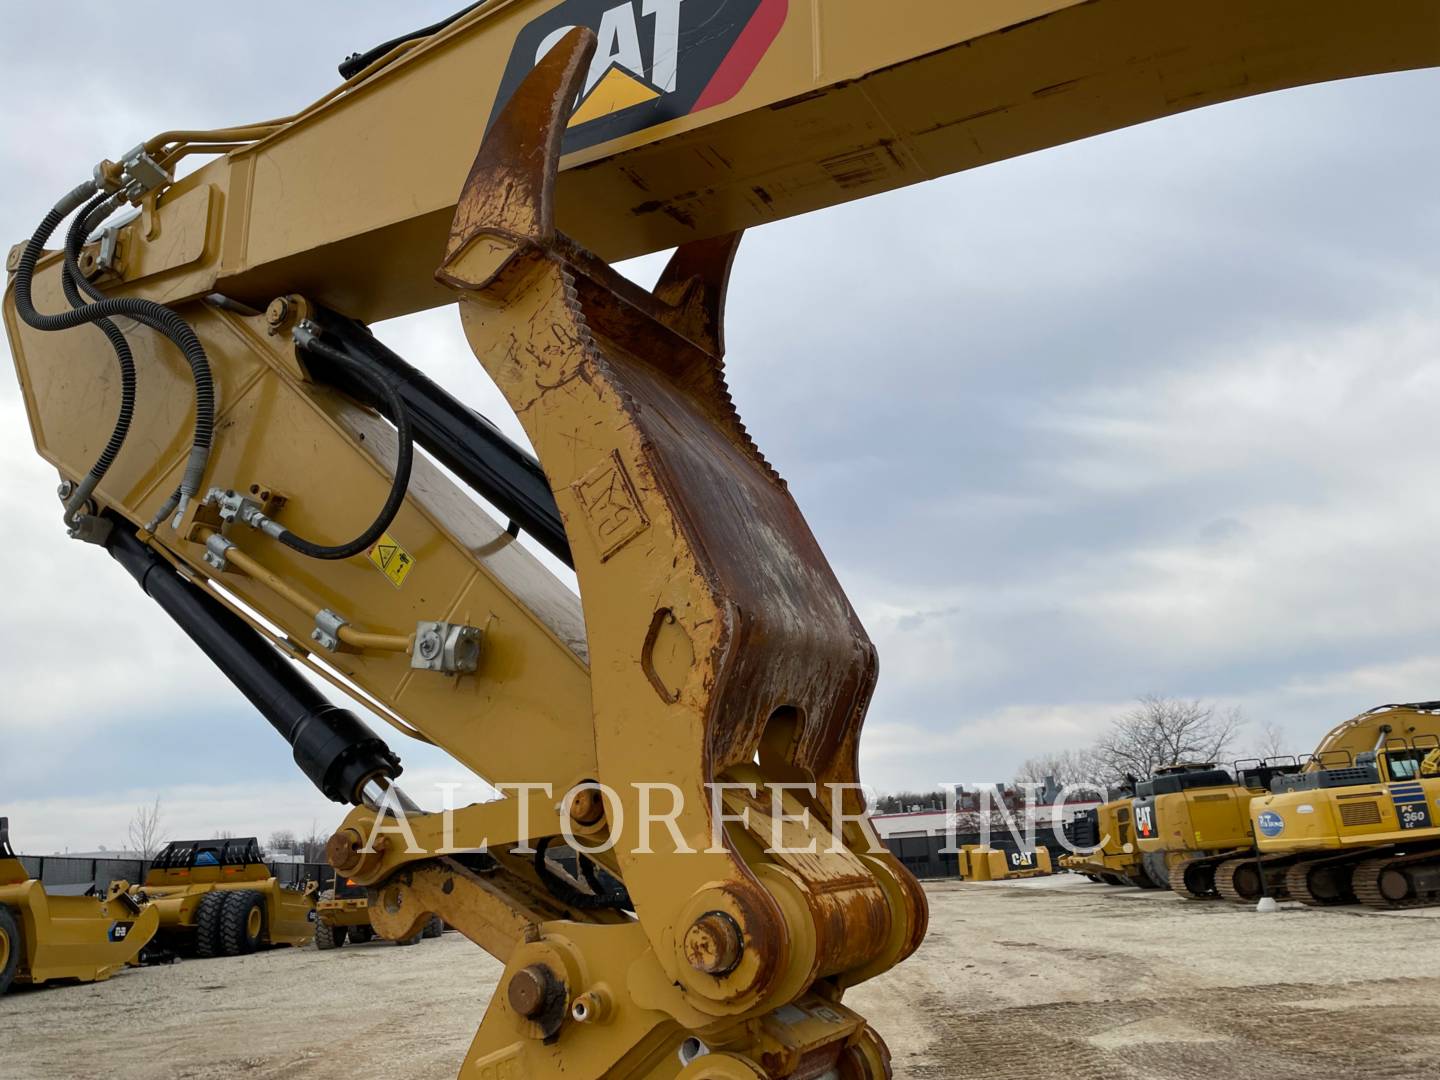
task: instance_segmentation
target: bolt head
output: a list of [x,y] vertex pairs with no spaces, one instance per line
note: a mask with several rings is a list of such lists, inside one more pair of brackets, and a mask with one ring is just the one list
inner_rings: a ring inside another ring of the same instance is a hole
[[547,968],[538,963],[518,971],[508,984],[507,997],[512,1009],[523,1018],[532,1019],[544,1012],[553,977]]
[[266,312],[266,322],[271,327],[278,327],[283,324],[290,312],[290,306],[286,298],[280,297],[273,300],[268,306]]
[[743,938],[740,928],[732,916],[724,912],[715,911],[706,913],[696,920],[686,933],[683,946],[686,959],[696,971],[718,977],[728,974],[737,967],[743,954]]
[[605,810],[603,799],[599,790],[591,786],[577,791],[571,801],[570,816],[575,823],[588,827],[598,824],[603,818]]

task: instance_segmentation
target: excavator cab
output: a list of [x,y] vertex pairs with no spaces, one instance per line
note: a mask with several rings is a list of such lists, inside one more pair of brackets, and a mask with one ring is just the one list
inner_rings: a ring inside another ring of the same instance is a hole
[[[1391,782],[1417,780],[1423,775],[1426,762],[1440,763],[1440,739],[1433,735],[1418,735],[1408,740],[1404,739],[1388,743],[1379,756],[1383,762],[1384,779]],[[1433,764],[1431,775],[1438,775]]]

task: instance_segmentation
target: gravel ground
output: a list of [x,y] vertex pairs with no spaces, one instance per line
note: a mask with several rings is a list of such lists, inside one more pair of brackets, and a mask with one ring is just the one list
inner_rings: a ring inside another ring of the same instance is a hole
[[[902,967],[852,992],[847,1001],[871,1019],[893,1048],[897,1077],[924,1080],[1043,1077],[1047,1080],[1308,1080],[1352,1074],[1387,1080],[1434,1078],[1440,1052],[1440,910],[1392,915],[1292,907],[1267,915],[1218,903],[1194,905],[1167,894],[1105,887],[1067,875],[1014,883],[932,885],[930,934],[920,952]],[[357,1075],[452,1080],[501,969],[481,951],[454,933],[407,949],[379,943],[328,952],[286,949],[244,957],[127,971],[103,984],[15,989],[0,1001],[0,1076],[7,1080],[124,1080],[244,1078],[255,1080],[346,1080]],[[334,1054],[349,1047],[365,1047],[353,1058]]]

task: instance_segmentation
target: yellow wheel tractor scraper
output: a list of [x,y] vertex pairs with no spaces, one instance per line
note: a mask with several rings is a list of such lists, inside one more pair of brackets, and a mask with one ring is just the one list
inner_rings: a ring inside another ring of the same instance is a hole
[[50,896],[40,881],[32,879],[8,843],[8,819],[0,818],[0,995],[13,983],[34,984],[66,979],[89,982],[107,979],[134,959],[155,934],[159,916],[153,909],[142,907],[127,894],[128,882],[113,882],[105,896]]
[[314,935],[316,885],[308,882],[301,890],[282,886],[264,862],[255,837],[198,841],[173,841],[155,859],[143,884],[131,890],[132,898],[158,912],[159,922],[156,944],[169,952],[205,958],[248,954],[263,946],[307,944]]

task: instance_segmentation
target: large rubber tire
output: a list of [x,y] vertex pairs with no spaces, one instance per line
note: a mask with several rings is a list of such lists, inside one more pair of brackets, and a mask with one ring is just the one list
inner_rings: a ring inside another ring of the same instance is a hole
[[326,951],[341,947],[347,942],[347,928],[334,926],[323,921],[317,921],[314,938],[314,942],[317,950]]
[[236,890],[225,893],[221,919],[221,942],[224,955],[231,956],[247,955],[254,952],[264,938],[264,900],[260,893],[250,890]]
[[422,931],[418,932],[407,938],[403,939],[399,939],[394,942],[398,946],[413,946],[419,943],[423,934],[423,928]]
[[221,926],[226,893],[219,891],[212,891],[201,897],[196,910],[195,956],[202,958],[209,958],[224,955],[221,944]]
[[437,915],[432,915],[422,932],[422,936],[429,939],[440,938],[444,932],[445,925],[442,919]]
[[10,986],[19,968],[24,945],[23,935],[14,912],[8,907],[0,904],[0,995],[4,994]]
[[367,925],[344,928],[340,928],[352,943],[363,944],[372,941],[375,935],[373,927]]

